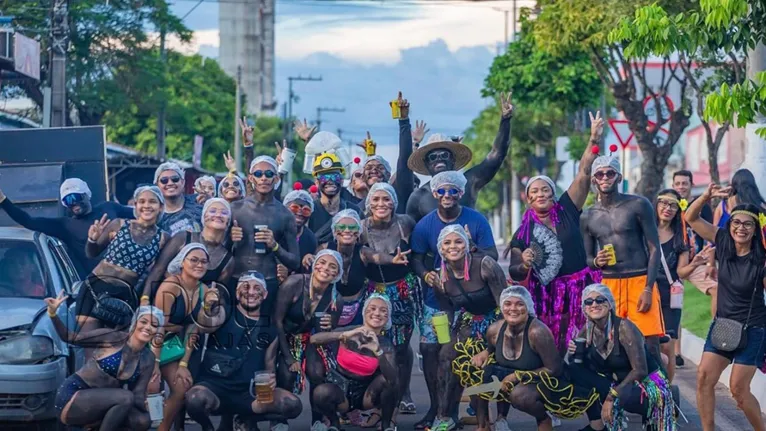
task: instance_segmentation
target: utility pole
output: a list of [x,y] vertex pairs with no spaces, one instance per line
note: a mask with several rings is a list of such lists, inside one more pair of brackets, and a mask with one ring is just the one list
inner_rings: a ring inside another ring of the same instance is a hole
[[[160,101],[160,107],[158,115],[157,128],[157,157],[162,160],[166,158],[166,126],[165,122],[166,110],[166,101],[164,99]],[[163,21],[160,28],[160,57],[162,65],[163,76],[166,76],[167,55],[166,48],[166,29]]]
[[[297,103],[299,100],[293,91],[293,81],[313,81],[315,82],[322,81],[322,77],[320,76],[317,78],[311,76],[305,77],[300,75],[296,77],[288,77],[289,86],[288,90],[288,117],[287,121],[291,120],[293,116],[292,110],[292,106],[293,102]],[[288,127],[288,142],[291,142],[293,132],[291,127]]]
[[[766,127],[766,118],[757,113],[754,124],[747,124],[746,129],[746,135],[747,147],[745,153],[745,160],[743,168],[748,168],[754,176],[760,192],[762,196],[766,196],[766,140],[758,135],[756,131],[761,128]],[[747,78],[757,83],[756,75],[761,72],[766,71],[766,45],[759,43],[752,49],[747,51]]]
[[241,131],[238,123],[240,118],[242,117],[241,110],[241,88],[242,66],[238,64],[237,69],[236,85],[235,100],[235,109],[234,130],[235,160],[237,171],[241,170],[242,162],[241,135]]
[[68,0],[55,0],[52,2],[51,61],[51,76],[50,80],[51,90],[51,119],[50,123],[51,127],[65,127],[67,115],[66,84],[66,57],[69,41],[68,12]]
[[322,112],[330,112],[343,113],[345,112],[345,108],[337,108],[321,107],[317,107],[316,109],[317,113],[316,117],[316,121],[317,131],[321,130],[321,126],[322,120],[321,116]]

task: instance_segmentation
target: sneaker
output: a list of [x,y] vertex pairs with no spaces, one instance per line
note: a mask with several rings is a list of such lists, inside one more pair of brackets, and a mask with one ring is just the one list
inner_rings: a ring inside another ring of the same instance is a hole
[[504,419],[499,419],[495,422],[494,429],[496,431],[511,431],[506,419],[502,418]]
[[289,431],[289,427],[288,425],[283,423],[279,423],[270,429],[272,431]]
[[457,427],[455,421],[451,418],[447,420],[440,419],[436,418],[430,430],[433,431],[454,431]]
[[311,431],[329,431],[329,427],[322,422],[320,421],[315,421],[311,428]]
[[680,355],[676,355],[675,359],[676,367],[683,367],[685,364],[685,362],[682,356]]

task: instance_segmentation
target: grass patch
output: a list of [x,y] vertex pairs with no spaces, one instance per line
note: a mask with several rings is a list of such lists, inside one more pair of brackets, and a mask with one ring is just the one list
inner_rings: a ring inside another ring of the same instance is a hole
[[685,282],[683,311],[682,316],[681,326],[701,338],[706,338],[709,327],[712,320],[710,309],[711,298],[698,290],[695,286],[688,282]]

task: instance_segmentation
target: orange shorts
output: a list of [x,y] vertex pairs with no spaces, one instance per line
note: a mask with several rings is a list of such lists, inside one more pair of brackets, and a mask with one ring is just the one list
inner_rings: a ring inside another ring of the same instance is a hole
[[647,275],[633,277],[616,279],[611,279],[603,278],[602,283],[608,287],[614,296],[616,308],[616,315],[621,318],[626,318],[633,322],[639,329],[644,336],[656,336],[665,334],[664,325],[661,308],[660,296],[656,283],[653,288],[652,304],[648,312],[644,313],[637,312],[639,298],[646,287]]

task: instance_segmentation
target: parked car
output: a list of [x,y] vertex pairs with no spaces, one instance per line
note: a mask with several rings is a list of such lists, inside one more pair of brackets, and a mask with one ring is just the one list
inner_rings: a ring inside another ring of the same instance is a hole
[[[7,429],[18,426],[24,429],[63,429],[56,419],[54,404],[56,393],[63,380],[74,371],[75,363],[73,351],[58,335],[47,313],[44,298],[58,295],[62,291],[73,296],[72,288],[80,279],[62,244],[56,239],[37,232],[15,227],[0,227],[0,428]],[[74,317],[71,309],[62,306],[58,311],[61,318],[71,326],[74,322]]]

